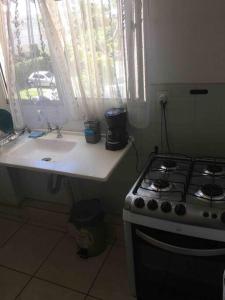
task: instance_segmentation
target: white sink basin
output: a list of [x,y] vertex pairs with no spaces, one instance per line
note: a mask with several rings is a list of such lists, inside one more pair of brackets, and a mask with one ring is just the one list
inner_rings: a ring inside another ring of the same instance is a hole
[[29,139],[24,143],[13,149],[10,153],[10,155],[12,155],[20,157],[24,159],[35,160],[52,161],[56,161],[61,157],[66,155],[71,151],[73,150],[76,144],[74,141],[68,141],[61,139],[49,139],[43,138],[45,139]]
[[6,144],[0,147],[0,165],[31,170],[35,171],[46,172],[54,174],[58,174],[70,177],[74,177],[93,180],[106,181],[116,166],[131,146],[130,142],[128,146],[121,150],[115,151],[110,151],[105,149],[105,139],[104,137],[96,144],[87,143],[83,134],[79,133],[63,131],[63,138],[56,138],[56,132],[52,132],[39,138],[35,139],[29,138],[27,134],[21,135],[17,139]]

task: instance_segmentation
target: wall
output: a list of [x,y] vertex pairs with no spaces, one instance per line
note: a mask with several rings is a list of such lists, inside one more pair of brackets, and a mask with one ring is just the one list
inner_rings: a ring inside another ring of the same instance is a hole
[[156,83],[206,83],[212,83],[225,82],[225,22],[224,17],[225,5],[225,1],[221,0],[187,0],[146,0],[150,3],[149,12],[149,21],[148,39],[150,43],[151,83]]
[[[146,137],[142,142],[146,144],[141,147],[144,148],[146,153],[156,144],[160,145],[160,123],[161,117],[160,112],[161,110],[158,97],[160,91],[168,91],[168,105],[167,110],[169,139],[174,152],[179,152],[196,156],[205,155],[221,156],[225,157],[225,142],[224,138],[225,134],[225,84],[162,84],[160,85],[152,85],[151,88],[151,102],[150,100],[151,114],[149,128],[145,131]],[[208,89],[208,95],[199,95],[195,96],[190,94],[190,89],[195,88]]]
[[[160,146],[160,108],[158,96],[160,91],[166,90],[169,96],[168,107],[168,127],[170,140],[173,151],[198,156],[208,155],[225,156],[225,84],[217,82],[225,82],[225,19],[223,15],[225,10],[225,2],[217,0],[213,1],[213,10],[211,0],[182,0],[150,0],[150,14],[149,34],[149,55],[151,82],[150,89],[151,93],[148,105],[150,106],[150,123],[147,129],[132,129],[143,163],[156,144]],[[125,195],[133,183],[137,175],[135,171],[135,154],[132,149],[117,168],[107,183],[99,183],[81,180],[72,180],[72,185],[77,184],[84,198],[97,197],[102,198],[106,211],[121,212]],[[71,202],[71,196],[66,187],[57,195],[51,195],[47,190],[48,175],[19,170],[17,175],[20,180],[21,192],[23,196],[34,198],[44,201],[63,202]],[[204,96],[194,96],[189,93],[191,88],[208,88],[209,94]]]
[[[142,147],[146,153],[151,149],[153,144],[160,144],[160,115],[159,92],[164,90],[168,92],[169,99],[168,104],[168,123],[169,135],[173,150],[177,152],[183,152],[194,155],[214,155],[225,156],[225,143],[223,138],[225,133],[225,124],[224,120],[225,106],[225,22],[224,14],[225,6],[224,0],[191,0],[187,1],[173,0],[149,0],[149,25],[147,33],[148,57],[148,65],[150,72],[151,89],[150,102],[151,115],[148,133],[150,144]],[[208,95],[202,96],[196,96],[190,95],[190,90],[196,88],[208,89]]]

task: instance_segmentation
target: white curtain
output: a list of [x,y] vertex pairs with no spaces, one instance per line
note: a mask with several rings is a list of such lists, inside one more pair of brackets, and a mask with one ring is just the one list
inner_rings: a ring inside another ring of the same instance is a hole
[[[54,66],[61,71],[63,65],[66,65],[67,73],[63,80],[67,82],[70,78],[74,94],[85,119],[93,119],[100,118],[108,107],[122,107],[126,98],[126,83],[125,72],[121,12],[120,5],[120,1],[102,0],[63,0],[59,1],[51,0],[38,0],[50,47],[52,43],[52,58],[54,61]],[[59,56],[56,52],[60,52]]]
[[149,0],[122,0],[123,22],[124,40],[127,86],[127,106],[130,124],[138,128],[144,128],[148,126],[149,120],[149,81],[149,72],[146,52],[147,48],[147,36],[146,31],[148,30],[149,18],[148,10],[149,8]]
[[42,9],[42,6],[39,7],[37,1],[31,0],[7,0],[7,14],[8,16],[7,29],[10,34],[8,36],[8,43],[11,47],[11,52],[12,63],[7,63],[11,68],[10,76],[12,77],[9,85],[9,90],[13,89],[15,97],[10,97],[11,110],[13,114],[18,113],[14,103],[11,99],[17,99],[16,103],[20,103],[23,108],[27,103],[31,103],[29,120],[39,120],[39,124],[45,128],[48,124],[61,126],[70,121],[78,118],[78,105],[73,91],[69,73],[63,49],[59,39],[59,34],[51,22],[51,16],[48,15],[47,9]]
[[24,126],[24,124],[20,104],[17,94],[16,90],[15,65],[13,54],[12,33],[9,26],[10,20],[10,11],[11,10],[7,9],[10,3],[7,1],[0,0],[0,40],[2,60],[2,65],[3,63],[2,69],[3,69],[7,87],[7,91],[10,108],[12,115],[15,130],[16,129],[22,129]]
[[67,112],[68,120],[77,119],[78,113],[78,107],[76,97],[73,90],[69,68],[64,51],[64,46],[61,39],[60,30],[57,25],[59,24],[58,13],[54,4],[50,9],[48,1],[39,1],[39,6],[45,32],[48,42],[52,64],[52,66],[56,79],[56,83],[59,96],[61,102],[63,102]]
[[[22,123],[18,98],[23,102],[27,100],[36,102],[36,114],[43,118],[46,122],[57,120],[63,117],[61,124],[79,118],[86,119],[102,119],[105,110],[110,107],[120,107],[127,106],[130,125],[141,128],[147,126],[149,117],[147,102],[148,95],[146,85],[147,72],[145,66],[144,24],[145,14],[143,7],[143,2],[150,2],[146,0],[14,0],[7,0],[8,12],[8,24],[9,39],[8,47],[5,52],[6,56],[7,68],[11,70],[8,76],[11,108],[17,123]],[[57,102],[61,104],[57,108],[52,120],[47,113],[46,104]],[[45,87],[41,82],[41,76],[50,76],[51,80],[45,82]]]

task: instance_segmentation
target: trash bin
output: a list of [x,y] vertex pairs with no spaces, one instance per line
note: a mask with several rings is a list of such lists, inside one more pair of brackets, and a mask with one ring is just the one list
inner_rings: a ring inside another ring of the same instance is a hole
[[75,229],[75,237],[78,247],[78,255],[83,258],[87,258],[89,257],[96,256],[102,252],[103,252],[106,247],[105,234],[104,213],[99,199],[91,199],[89,200],[83,200],[75,203],[71,211],[70,222],[74,225]]

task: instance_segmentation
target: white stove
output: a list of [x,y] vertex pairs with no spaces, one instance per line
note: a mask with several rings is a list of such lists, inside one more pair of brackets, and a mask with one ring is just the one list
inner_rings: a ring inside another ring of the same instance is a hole
[[172,300],[225,300],[224,278],[225,262],[225,159],[215,158],[201,158],[195,159],[182,155],[153,154],[149,162],[126,197],[124,206],[123,215],[128,263],[128,270],[131,292],[139,300],[159,300],[163,299]]
[[189,157],[172,155],[154,155],[149,164],[139,178],[137,182],[126,197],[124,209],[138,214],[177,222],[186,224],[197,225],[214,228],[225,228],[225,160],[208,158],[197,159],[193,160]]

